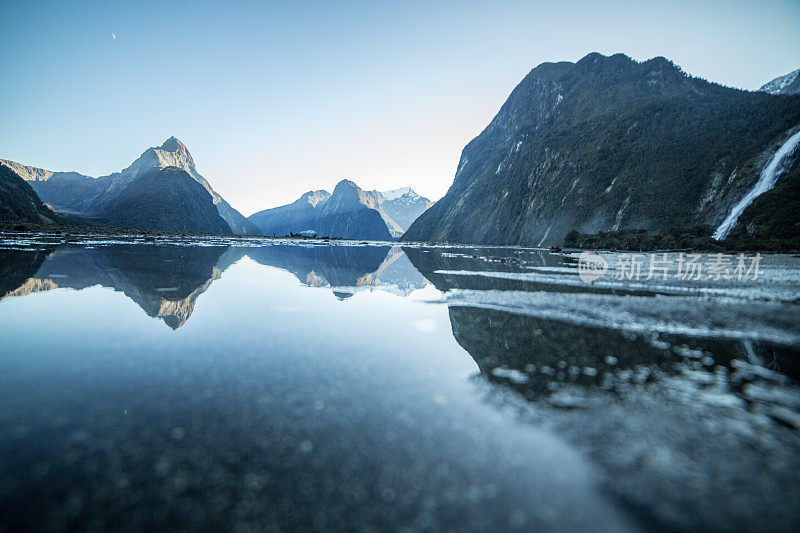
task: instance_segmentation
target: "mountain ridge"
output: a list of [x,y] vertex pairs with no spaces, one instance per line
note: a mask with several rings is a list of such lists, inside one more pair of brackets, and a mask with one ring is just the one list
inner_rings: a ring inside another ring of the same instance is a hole
[[287,235],[291,233],[315,232],[317,218],[325,201],[331,196],[326,190],[313,190],[305,193],[293,203],[260,211],[251,215],[247,218],[256,226],[263,235]]
[[679,66],[660,56],[640,63],[620,53],[608,57],[593,52],[577,62],[544,63],[531,70],[513,91],[489,125],[463,149],[452,186],[445,195],[411,225],[402,240],[491,244],[560,245],[566,233],[635,228],[657,231],[666,227],[696,224],[717,225],[756,180],[763,165],[800,122],[800,99],[784,98],[729,88],[687,75]]
[[28,182],[27,182],[9,166],[4,162],[0,162],[0,221],[15,223],[52,224],[60,223],[62,218],[45,205],[38,196]]
[[[349,200],[351,209],[337,208],[338,216],[342,219],[330,227],[323,225],[323,228],[339,230],[348,225],[347,234],[356,234],[355,227],[344,222],[344,217],[349,213],[358,211],[357,206],[376,211],[389,231],[390,237],[394,239],[400,236],[420,213],[432,205],[428,199],[419,195],[410,187],[404,187],[383,193],[377,190],[365,191],[349,180],[342,180],[336,187],[342,186],[341,195],[350,194],[355,195]],[[329,234],[318,226],[319,218],[332,195],[324,190],[307,191],[297,200],[289,204],[259,211],[247,218],[255,224],[264,235],[287,235],[291,233],[318,234],[334,237],[345,237],[337,233]],[[378,221],[373,217],[365,214],[364,223],[371,225],[367,220]],[[329,209],[326,216],[330,217],[333,212]]]
[[789,95],[800,94],[800,68],[789,73],[775,78],[761,87],[759,91],[765,92],[769,94],[776,95],[780,94]]
[[107,205],[138,177],[155,168],[177,167],[183,170],[204,187],[211,196],[216,209],[233,232],[239,234],[259,234],[257,228],[220,196],[197,170],[193,158],[184,144],[172,135],[161,146],[148,148],[136,159],[121,171],[95,178],[74,172],[56,172],[20,164],[12,161],[0,160],[13,168],[18,168],[43,201],[58,210],[90,218],[97,216],[106,209]]
[[387,215],[397,223],[404,232],[408,230],[412,223],[424,212],[434,204],[429,199],[418,194],[410,187],[406,187],[380,193],[382,196],[380,206]]

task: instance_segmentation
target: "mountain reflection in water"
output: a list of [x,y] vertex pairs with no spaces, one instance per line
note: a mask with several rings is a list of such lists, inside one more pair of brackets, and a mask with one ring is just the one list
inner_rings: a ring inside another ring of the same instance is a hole
[[[764,280],[747,284],[579,284],[574,256],[518,249],[402,246],[279,241],[254,245],[233,241],[201,246],[178,244],[43,244],[0,248],[0,306],[37,292],[102,286],[121,293],[174,330],[186,324],[204,294],[231,269],[234,282],[249,284],[259,277],[237,278],[232,265],[239,263],[291,273],[302,286],[333,292],[332,307],[291,309],[302,294],[291,288],[267,301],[277,313],[300,313],[280,320],[266,307],[250,314],[230,338],[230,354],[301,353],[313,358],[330,350],[332,360],[368,373],[371,379],[340,378],[344,384],[328,385],[340,395],[360,393],[359,414],[378,405],[408,421],[426,420],[428,436],[468,450],[476,434],[440,425],[442,418],[416,405],[418,379],[433,377],[458,388],[461,363],[448,368],[443,361],[463,356],[481,375],[469,384],[479,402],[501,413],[502,425],[510,436],[520,426],[546,427],[587,454],[602,472],[602,489],[614,499],[614,511],[591,505],[570,522],[560,514],[552,523],[500,505],[509,521],[495,522],[488,506],[483,526],[526,528],[534,524],[554,529],[583,529],[597,512],[609,519],[608,526],[731,529],[789,529],[800,521],[800,353],[798,346],[800,260],[784,256],[766,256]],[[374,518],[358,524],[394,526],[427,524],[409,519],[421,512],[441,528],[465,523],[463,500],[444,500],[437,510],[422,501],[421,479],[404,478],[374,497],[357,482],[355,502],[368,506],[402,504],[407,517],[386,523]],[[305,522],[294,514],[290,525],[335,525],[333,509],[323,495],[328,477],[319,485],[304,485],[305,500],[291,504],[305,508],[320,499],[318,522]],[[337,344],[315,330],[357,308],[376,318],[385,313],[393,331],[382,331],[368,321],[328,330],[340,336]],[[283,366],[266,356],[271,372],[306,372],[293,382],[294,404],[321,392],[303,381],[322,368]],[[497,476],[492,491],[510,489],[506,505],[518,504],[511,477]],[[264,427],[285,431],[292,425],[276,410]],[[446,416],[455,417],[456,406],[438,392],[433,395]],[[257,482],[281,492],[280,474],[269,472]],[[405,455],[380,459],[398,467],[419,451],[404,448]],[[428,315],[441,308],[450,330],[442,331]],[[289,401],[277,381],[271,384],[280,400],[261,395],[258,402]],[[387,370],[403,363],[419,368],[420,376]],[[414,467],[436,469],[429,449]],[[409,344],[375,342],[381,335],[406,337]],[[273,338],[292,334],[283,323],[297,324],[297,335],[281,344]],[[338,460],[331,456],[313,466],[324,473]],[[460,408],[476,413],[470,396],[461,396]],[[370,427],[359,425],[357,438],[375,438]],[[403,429],[391,428],[392,439],[404,439]],[[3,425],[13,414],[0,419],[0,445],[5,438]],[[230,517],[223,508],[217,518],[226,524]],[[616,511],[636,519],[618,521]],[[404,393],[404,405],[390,403]],[[314,407],[340,399],[311,402]],[[496,453],[492,443],[481,452]],[[219,380],[214,372],[203,379]],[[408,490],[407,502],[398,494]]]
[[149,316],[159,318],[175,330],[189,319],[197,299],[228,267],[244,257],[249,257],[262,265],[275,267],[291,272],[305,285],[313,287],[333,287],[338,297],[345,298],[362,287],[377,287],[404,295],[428,283],[410,263],[398,246],[312,246],[278,245],[253,248],[240,248],[231,246],[135,245],[81,247],[68,245],[34,250],[0,250],[1,267],[6,271],[0,291],[0,297],[20,296],[60,288],[83,289],[98,285],[120,291],[139,305]]

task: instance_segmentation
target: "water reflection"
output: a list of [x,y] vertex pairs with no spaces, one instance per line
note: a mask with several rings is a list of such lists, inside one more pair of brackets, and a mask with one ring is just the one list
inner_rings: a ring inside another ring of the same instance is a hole
[[23,251],[11,249],[0,249],[0,298],[4,297],[17,290],[25,283],[34,276],[51,251],[45,248],[27,251]]
[[115,244],[106,246],[82,246],[65,245],[23,250],[0,249],[0,263],[4,272],[0,289],[0,297],[21,296],[60,288],[83,289],[98,285],[120,291],[140,306],[149,316],[160,318],[174,330],[184,325],[191,315],[197,300],[226,269],[244,257],[248,257],[260,264],[285,270],[295,275],[302,284],[313,287],[330,287],[338,299],[346,299],[358,290],[372,286],[403,295],[425,286],[428,282],[412,265],[399,247],[381,246],[313,246],[279,245],[260,247],[159,245],[146,244],[126,245]]
[[[220,246],[146,245],[52,245],[0,250],[1,294],[7,299],[59,288],[81,289],[98,285],[123,293],[147,313],[175,329],[187,323],[201,296],[221,307],[183,337],[170,331],[140,349],[148,365],[162,371],[141,407],[159,414],[161,389],[173,391],[172,405],[190,404],[192,412],[226,413],[224,419],[212,416],[180,423],[180,428],[214,426],[213,435],[224,434],[242,411],[254,413],[236,438],[247,439],[254,427],[259,459],[235,460],[235,475],[276,492],[294,483],[294,470],[278,470],[284,459],[304,472],[307,503],[323,497],[332,465],[358,458],[351,467],[359,473],[364,459],[377,471],[389,464],[394,485],[382,478],[381,493],[373,498],[360,479],[349,479],[357,494],[342,494],[370,510],[378,502],[384,512],[407,493],[404,511],[414,515],[426,494],[422,474],[476,446],[469,463],[455,463],[437,479],[452,481],[453,471],[482,465],[469,486],[448,487],[452,494],[495,494],[485,482],[496,474],[485,462],[519,423],[500,408],[500,426],[478,421],[474,390],[487,392],[480,405],[518,405],[523,420],[548,426],[588,453],[605,473],[604,484],[612,495],[644,514],[646,527],[731,529],[757,529],[765,524],[780,529],[797,522],[800,505],[800,352],[798,348],[798,261],[785,257],[767,257],[765,280],[748,285],[584,284],[577,282],[574,257],[519,249],[287,243],[248,246],[233,242]],[[440,527],[477,513],[466,495],[441,504]],[[300,464],[291,451],[341,439],[341,447],[311,466]],[[230,269],[233,283],[214,297],[208,289]],[[480,375],[466,393],[459,374],[476,365]],[[269,463],[270,442],[282,439],[286,458]],[[323,410],[327,421],[349,426],[352,436],[318,421]],[[514,475],[505,463],[500,485],[507,489]],[[526,493],[509,490],[507,502],[527,501]],[[414,458],[415,477],[405,478],[407,458]],[[536,478],[525,456],[515,466]],[[172,435],[173,420],[164,414],[163,434]],[[176,354],[165,369],[159,366],[163,352]],[[258,279],[271,279],[266,291],[257,291]],[[396,443],[404,443],[398,455],[386,451]],[[424,298],[404,298],[425,287]],[[267,474],[249,472],[258,463]],[[419,456],[418,442],[431,445]],[[201,443],[198,451],[216,456]]]
[[[227,247],[215,247],[159,246],[143,244],[129,246],[119,245],[92,247],[63,246],[50,250],[22,251],[12,252],[16,259],[5,266],[16,264],[29,269],[16,278],[16,287],[6,292],[6,296],[24,296],[32,293],[64,288],[79,290],[98,285],[121,292],[142,308],[149,316],[160,318],[174,330],[186,322],[194,309],[197,298],[222,274],[217,264]],[[26,275],[30,277],[20,282]]]
[[411,264],[401,249],[396,246],[353,246],[276,245],[245,250],[241,252],[260,264],[280,268],[291,272],[305,285],[315,287],[335,287],[334,293],[341,299],[352,295],[354,291],[364,287],[378,287],[400,294],[407,294],[416,289],[424,287],[427,282],[424,278]]

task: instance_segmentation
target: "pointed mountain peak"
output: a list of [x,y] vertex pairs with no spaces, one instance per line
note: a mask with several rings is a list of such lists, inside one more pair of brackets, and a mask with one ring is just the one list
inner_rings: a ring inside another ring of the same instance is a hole
[[134,177],[144,171],[154,168],[162,168],[170,166],[177,167],[188,172],[195,179],[197,179],[195,165],[192,157],[188,150],[182,142],[173,136],[168,139],[159,147],[150,147],[144,153],[127,168],[123,170],[123,174],[132,174]]
[[160,149],[170,152],[188,152],[185,145],[178,139],[174,136],[171,136],[161,145]]
[[359,188],[353,181],[346,179],[342,179],[336,186],[334,190],[334,195],[336,192],[336,190],[348,188],[353,188],[357,189]]

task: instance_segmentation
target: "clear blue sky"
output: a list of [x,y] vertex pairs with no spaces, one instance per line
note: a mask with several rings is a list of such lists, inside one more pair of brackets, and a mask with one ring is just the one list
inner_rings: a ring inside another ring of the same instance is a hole
[[800,67],[800,0],[779,1],[567,2],[279,2],[49,2],[0,0],[0,157],[54,170],[75,170],[96,176],[123,169],[145,149],[175,135],[187,144],[201,172],[226,199],[245,214],[291,201],[309,188],[331,188],[341,177],[351,178],[365,188],[387,189],[408,185],[435,199],[444,194],[451,182],[462,147],[489,122],[513,88],[531,68],[544,61],[576,60],[590,52],[625,53],[639,60],[663,54],[692,74],[735,87],[754,89],[774,77]]

